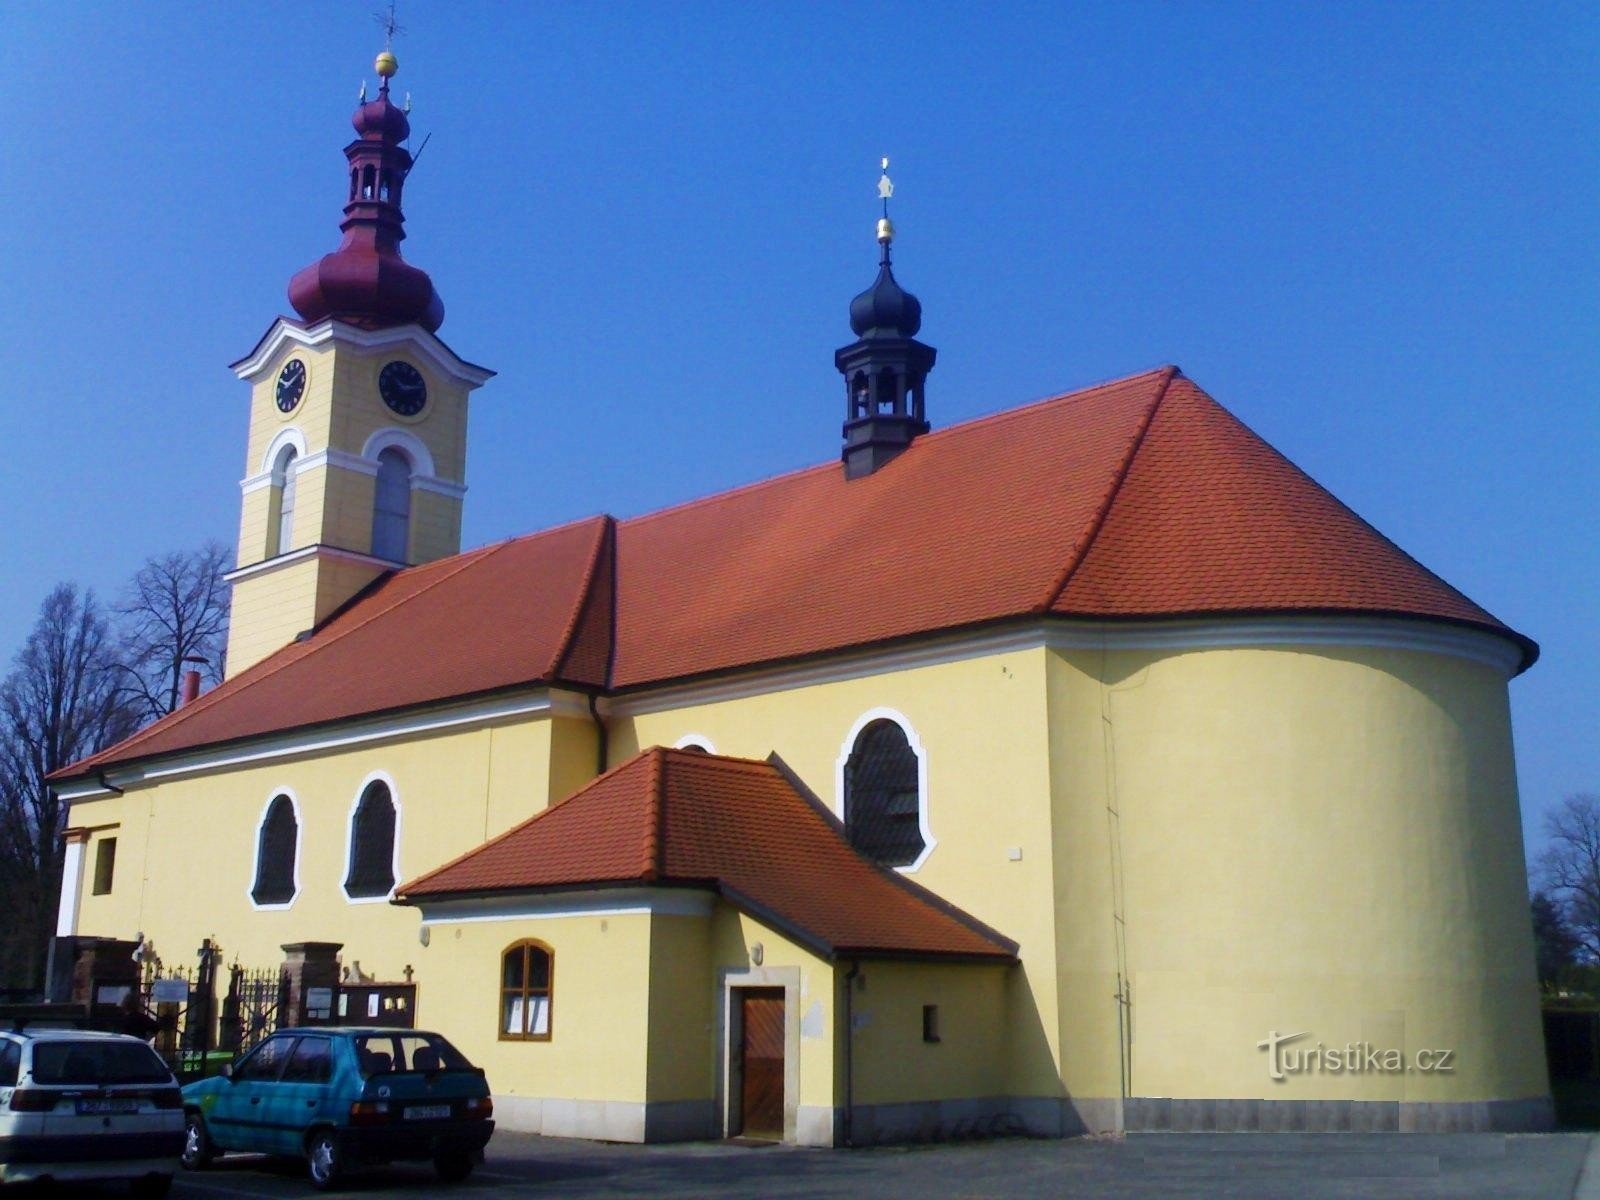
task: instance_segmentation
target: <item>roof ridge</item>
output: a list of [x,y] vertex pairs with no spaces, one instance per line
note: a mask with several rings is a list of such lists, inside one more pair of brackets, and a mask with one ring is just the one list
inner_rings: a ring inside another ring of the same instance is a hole
[[666,755],[659,745],[643,752],[649,759],[648,804],[643,841],[644,863],[643,877],[650,883],[663,877],[665,862]]
[[[475,549],[455,557],[459,560],[454,567],[407,596],[376,610],[347,629],[314,646],[312,642],[291,642],[219,687],[170,714],[165,718],[83,761],[88,763],[108,752],[138,745],[158,730],[165,732],[180,725],[187,719],[210,709],[214,704],[242,694],[318,650],[342,640],[377,617],[413,600],[464,570],[473,563],[498,551],[502,544]],[[298,648],[304,652],[290,657],[283,651]],[[392,572],[388,577],[391,581],[407,572]],[[239,685],[228,691],[225,684],[235,681]],[[427,568],[435,563],[418,564]]]
[[[559,640],[556,652],[546,672],[550,679],[559,678],[564,663],[575,647],[575,642],[591,597],[592,588],[605,552],[608,532],[613,529],[616,520],[609,514],[603,513],[585,520],[598,521],[599,527],[592,552],[577,594],[577,601]],[[616,639],[614,621],[607,635],[613,649]]]
[[[1069,401],[1118,385],[1130,383],[1148,376],[1166,375],[1169,382],[1173,375],[1182,373],[1177,366],[1168,365],[1090,384],[1064,393],[1057,393],[1010,408],[983,414],[925,433],[916,439],[917,443],[941,440],[960,432],[1026,415],[1048,405]],[[636,525],[658,518],[718,502],[804,475],[839,468],[835,460],[792,469],[774,475],[621,519],[619,525]]]
[[1048,612],[1060,597],[1085,559],[1104,525],[1156,414],[1167,394],[1174,379],[1182,375],[1178,367],[1169,366],[1162,369],[1160,386],[1145,411],[1095,510],[1075,541],[1064,565],[1042,602],[1033,611],[1041,613]]

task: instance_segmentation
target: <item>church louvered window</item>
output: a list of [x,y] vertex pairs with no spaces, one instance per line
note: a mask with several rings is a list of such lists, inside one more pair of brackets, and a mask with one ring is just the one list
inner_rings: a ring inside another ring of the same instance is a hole
[[293,803],[287,795],[278,795],[271,802],[259,830],[256,875],[251,895],[257,905],[286,904],[292,901],[296,892],[296,858],[298,846],[298,826]]
[[293,532],[296,488],[296,463],[298,455],[293,446],[283,448],[272,468],[271,480],[276,502],[277,511],[270,525],[271,543],[268,548],[268,557],[289,552],[293,547]]
[[411,463],[402,452],[391,447],[383,450],[378,456],[372,543],[372,553],[377,557],[400,563],[408,562],[411,476]]
[[877,719],[866,725],[857,737],[846,764],[844,774],[844,821],[848,838],[862,854],[887,866],[906,866],[915,862],[925,848],[920,819],[920,776],[918,759],[903,728],[893,720]]
[[348,896],[355,898],[387,896],[396,883],[393,868],[396,825],[396,811],[388,785],[381,781],[374,781],[364,789],[351,820],[349,865],[344,887]]

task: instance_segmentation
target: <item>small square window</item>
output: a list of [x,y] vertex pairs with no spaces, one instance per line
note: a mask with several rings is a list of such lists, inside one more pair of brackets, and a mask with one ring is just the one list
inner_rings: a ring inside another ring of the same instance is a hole
[[110,893],[113,885],[114,869],[117,839],[112,836],[100,840],[97,844],[92,891],[93,895],[104,895]]
[[937,1005],[923,1005],[922,1010],[922,1038],[925,1043],[937,1043],[941,1041],[939,1030],[939,1014]]

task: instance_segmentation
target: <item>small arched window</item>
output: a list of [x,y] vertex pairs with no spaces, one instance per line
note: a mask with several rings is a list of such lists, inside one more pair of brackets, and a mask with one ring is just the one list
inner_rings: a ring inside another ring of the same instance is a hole
[[295,504],[297,449],[292,445],[283,447],[272,467],[272,486],[277,512],[269,523],[270,544],[268,548],[268,557],[286,553],[293,548],[293,524]]
[[908,866],[917,861],[926,847],[921,827],[920,764],[904,729],[894,720],[882,718],[869,722],[858,734],[844,768],[844,822],[849,840],[863,855],[887,866]]
[[386,897],[395,886],[394,859],[396,824],[396,810],[389,787],[383,780],[375,780],[363,790],[351,819],[349,860],[344,889],[350,898]]
[[553,952],[547,944],[530,940],[514,944],[505,951],[502,958],[499,1036],[501,1040],[549,1040],[551,1036],[551,1005],[553,993]]
[[283,905],[292,902],[296,893],[296,864],[299,830],[293,800],[286,794],[278,794],[269,804],[259,829],[255,879],[250,895],[257,905]]
[[375,556],[394,562],[408,562],[409,526],[411,490],[411,462],[403,452],[392,446],[379,452],[372,537],[372,552]]
[[877,389],[876,406],[878,414],[889,414],[901,411],[896,376],[893,371],[885,370],[879,373],[877,379]]
[[865,372],[857,372],[852,381],[852,419],[859,419],[868,416],[870,412],[870,392],[868,378]]

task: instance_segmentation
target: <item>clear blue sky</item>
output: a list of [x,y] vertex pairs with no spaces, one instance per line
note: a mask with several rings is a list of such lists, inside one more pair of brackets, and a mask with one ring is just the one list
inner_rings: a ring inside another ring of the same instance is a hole
[[[876,160],[893,155],[899,276],[925,303],[924,338],[939,348],[929,413],[939,425],[1171,361],[1403,547],[1544,647],[1544,659],[1511,687],[1527,825],[1568,792],[1600,789],[1600,553],[1596,539],[1600,282],[1600,10],[1593,4],[520,5],[402,2],[397,89],[414,94],[413,143],[433,137],[407,189],[408,258],[430,271],[448,309],[442,336],[462,355],[501,372],[473,403],[465,540],[472,545],[604,509],[623,516],[836,455],[842,404],[831,352],[847,340],[846,303],[873,275]],[[286,307],[289,275],[336,244],[349,116],[381,38],[369,14],[377,0],[311,4],[9,4],[0,9],[0,356],[5,368],[0,654],[10,655],[52,583],[69,578],[113,594],[148,554],[235,536],[247,393],[226,369]]]

